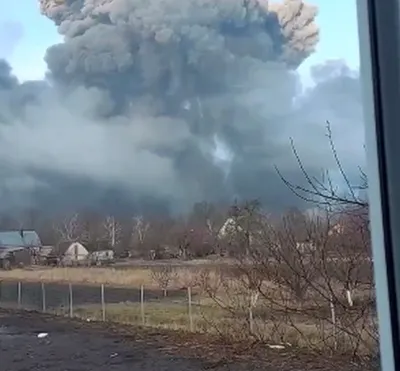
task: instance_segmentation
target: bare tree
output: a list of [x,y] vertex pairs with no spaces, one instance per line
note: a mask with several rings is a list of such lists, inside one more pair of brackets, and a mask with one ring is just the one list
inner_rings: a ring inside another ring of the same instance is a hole
[[167,296],[167,291],[171,283],[175,278],[176,280],[177,274],[176,269],[173,267],[169,265],[161,265],[163,266],[153,267],[151,269],[151,276],[152,278],[158,285],[163,291],[164,298],[165,297]]
[[75,213],[66,217],[59,223],[53,223],[53,227],[60,237],[60,241],[71,241],[69,242],[77,241],[82,238],[83,234],[83,230],[79,214]]
[[261,211],[259,202],[255,200],[240,204],[236,204],[231,207],[228,218],[222,227],[219,234],[220,239],[223,239],[228,246],[231,255],[236,256],[241,258],[250,252],[251,246],[257,243],[257,236],[259,231],[258,224],[260,223]]
[[192,257],[191,251],[192,253],[191,248],[194,241],[193,235],[195,231],[186,219],[180,218],[174,224],[170,232],[170,241],[173,246],[177,248],[178,252],[178,257],[183,260],[186,260]]
[[146,257],[150,257],[152,260],[157,259],[164,259],[170,256],[172,252],[170,248],[172,239],[171,238],[172,232],[176,222],[171,218],[154,218],[149,222],[145,223],[141,233],[142,238],[142,244],[138,243],[138,238],[140,234],[134,234],[136,243],[136,247],[144,253]]
[[80,240],[86,244],[86,245],[92,249],[97,249],[98,242],[102,240],[103,236],[102,237],[101,223],[102,225],[101,215],[87,210],[84,212],[80,213],[79,218],[81,229],[81,233]]
[[[359,228],[349,227],[345,238],[346,244],[339,246],[337,238],[330,233],[332,223],[325,218],[309,219],[304,226],[309,243],[298,243],[296,235],[298,227],[291,218],[284,218],[282,222],[267,229],[265,233],[259,233],[261,245],[251,244],[249,253],[244,254],[243,259],[237,259],[240,272],[238,279],[245,276],[244,287],[257,288],[262,305],[277,318],[279,313],[286,327],[295,330],[303,341],[307,341],[309,347],[318,348],[318,344],[311,341],[304,332],[302,323],[313,321],[316,327],[319,322],[321,329],[321,340],[325,346],[335,351],[346,349],[358,355],[373,347],[377,340],[376,328],[372,325],[374,321],[373,297],[374,293],[371,271],[365,266],[364,258],[360,251],[364,250],[368,251],[369,245]],[[258,286],[251,277],[257,277]],[[337,251],[346,251],[339,256]],[[352,299],[357,296],[357,302]]]
[[179,273],[177,273],[176,278],[177,283],[180,285],[180,288],[194,288],[199,286],[201,281],[200,282],[202,270],[196,267],[183,267],[179,269]]
[[102,224],[102,228],[104,231],[104,238],[109,242],[111,247],[114,249],[116,245],[120,243],[122,231],[122,227],[120,223],[118,222],[114,216],[107,216],[103,222]]
[[354,209],[358,209],[363,213],[368,213],[368,202],[365,198],[365,192],[368,187],[368,183],[366,173],[359,167],[359,184],[355,185],[351,184],[350,180],[344,169],[335,145],[331,129],[331,124],[327,120],[326,125],[327,135],[329,146],[337,168],[341,176],[343,182],[346,186],[347,192],[340,192],[331,177],[329,171],[325,171],[320,179],[312,176],[308,173],[304,165],[296,148],[293,140],[291,140],[291,145],[293,153],[300,169],[306,181],[307,186],[301,186],[288,181],[276,166],[275,168],[282,181],[293,193],[303,200],[314,204],[320,206],[328,207],[337,210],[338,207],[342,206],[346,208],[352,207]]
[[245,290],[245,294],[248,298],[249,328],[251,334],[255,333],[254,332],[254,309],[256,308],[257,304],[263,284],[266,278],[265,274],[263,274],[263,269],[259,269],[260,265],[254,264],[250,269],[242,270],[238,277],[239,281],[242,285]]
[[[235,205],[231,217],[234,222],[229,235],[229,242],[233,250],[236,264],[234,274],[221,280],[221,285],[215,290],[211,288],[204,290],[229,316],[243,330],[241,323],[243,313],[247,312],[250,333],[266,340],[283,342],[288,341],[288,334],[296,333],[298,343],[304,343],[314,350],[324,350],[352,352],[355,357],[373,353],[377,348],[376,314],[374,308],[374,288],[372,276],[368,217],[364,214],[365,209],[353,203],[347,206],[342,203],[340,208],[333,208],[330,200],[330,207],[321,208],[318,214],[306,214],[293,209],[278,219],[262,213],[256,203],[250,205]],[[311,338],[304,329],[312,325],[317,333]],[[273,326],[268,333],[259,326]],[[203,280],[205,285],[211,285],[209,281]],[[256,319],[255,312],[262,314]],[[289,342],[294,343],[292,334]],[[270,338],[264,338],[270,332]]]
[[133,234],[136,235],[138,240],[140,244],[144,244],[145,239],[148,231],[150,227],[150,223],[144,220],[143,216],[138,216],[133,218]]
[[[204,245],[214,246],[212,249],[206,248],[202,248],[204,255],[215,253],[222,255],[223,253],[223,244],[219,244],[218,234],[226,219],[228,212],[227,208],[217,204],[212,204],[208,202],[199,202],[194,205],[192,211],[188,217],[187,223],[191,226],[189,229],[194,229],[195,233],[191,235],[195,238],[194,244],[197,245],[202,241]],[[197,249],[198,245],[194,247]]]
[[[327,135],[331,151],[338,170],[347,189],[346,192],[339,191],[333,182],[327,170],[320,179],[309,175],[292,141],[292,150],[308,186],[301,186],[291,183],[277,170],[278,174],[291,191],[304,200],[318,206],[320,214],[324,214],[323,221],[309,223],[310,240],[314,247],[312,251],[308,251],[307,270],[299,270],[290,268],[294,275],[299,276],[307,285],[313,299],[313,311],[303,312],[330,325],[333,335],[327,338],[333,341],[333,351],[347,343],[354,355],[360,355],[360,349],[368,349],[374,353],[377,349],[376,313],[374,307],[374,288],[372,276],[372,264],[370,242],[368,214],[368,203],[364,194],[368,187],[367,177],[360,168],[359,185],[353,186],[345,172],[336,149],[332,135],[330,123],[327,121]],[[329,306],[328,315],[323,314],[325,305]],[[297,265],[302,260],[299,256],[295,261]],[[311,271],[315,272],[310,277],[307,272]],[[285,258],[285,262],[289,263],[291,259]],[[286,265],[292,267],[293,263]],[[293,229],[293,219],[291,223]]]

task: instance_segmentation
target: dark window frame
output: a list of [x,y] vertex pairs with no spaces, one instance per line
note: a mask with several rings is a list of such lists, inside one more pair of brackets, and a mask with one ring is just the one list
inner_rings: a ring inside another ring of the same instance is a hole
[[380,349],[382,371],[393,371],[400,370],[400,330],[399,326],[400,310],[400,165],[396,165],[400,157],[400,21],[399,0],[358,0],[358,21],[360,44],[361,74],[364,105],[368,172],[370,213],[377,303],[379,321]]

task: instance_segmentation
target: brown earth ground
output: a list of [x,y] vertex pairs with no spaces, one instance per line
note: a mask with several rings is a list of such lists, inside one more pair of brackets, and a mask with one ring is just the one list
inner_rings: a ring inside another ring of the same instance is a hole
[[[95,323],[29,312],[0,309],[0,344],[2,371],[37,371],[41,370],[52,371],[87,371],[97,370],[118,371],[123,370],[164,371],[230,370],[234,371],[249,370],[282,371],[357,371],[368,369],[352,363],[344,358],[331,358],[314,354],[307,354],[292,349],[288,350],[269,349],[253,344],[222,345],[220,338],[204,335],[146,329],[130,326],[105,323]],[[38,339],[37,334],[45,331],[49,335],[43,339]]]

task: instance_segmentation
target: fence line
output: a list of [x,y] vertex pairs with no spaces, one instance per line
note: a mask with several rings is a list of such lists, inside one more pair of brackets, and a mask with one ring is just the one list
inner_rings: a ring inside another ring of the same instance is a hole
[[[193,311],[193,293],[189,286],[186,291],[179,290],[175,292],[176,296],[170,294],[166,298],[161,291],[157,297],[152,289],[145,290],[144,284],[137,288],[122,288],[108,287],[104,284],[87,286],[69,283],[62,284],[52,283],[47,283],[0,281],[0,307],[15,308],[23,310],[32,310],[67,316],[71,318],[78,317],[90,320],[131,322],[146,326],[158,325],[164,327],[172,321],[169,325],[196,332]],[[118,297],[118,290],[124,292],[125,296]],[[134,290],[139,294],[135,299]]]

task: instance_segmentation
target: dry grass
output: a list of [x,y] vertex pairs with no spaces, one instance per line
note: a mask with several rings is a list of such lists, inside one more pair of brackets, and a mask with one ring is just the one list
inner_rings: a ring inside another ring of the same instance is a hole
[[[290,323],[283,321],[264,321],[257,318],[255,319],[253,336],[269,344],[282,344],[286,347],[292,347],[305,348],[329,352],[334,350],[345,353],[352,345],[353,340],[343,332],[333,335],[333,327],[328,324],[324,324],[311,321],[300,321],[296,323]],[[192,311],[193,331],[199,333],[205,333],[222,336],[228,340],[241,341],[249,341],[249,326],[245,316],[234,316],[217,306],[208,302],[201,305],[192,305]],[[188,307],[184,302],[150,302],[145,305],[145,327],[183,331],[190,331],[190,323]],[[106,320],[112,322],[133,325],[143,325],[141,313],[140,303],[120,303],[107,305],[106,310]],[[100,305],[87,305],[74,308],[75,316],[92,321],[102,321],[102,310]],[[361,333],[366,345],[361,348],[361,353],[370,353],[367,344],[371,342],[366,331]],[[64,309],[55,314],[68,315],[68,310]]]
[[140,285],[153,286],[156,284],[151,280],[150,270],[145,268],[125,269],[103,268],[86,267],[66,268],[60,268],[41,268],[29,270],[30,269],[17,269],[9,271],[4,271],[0,270],[0,279],[5,280],[37,282],[44,282],[61,283],[65,282],[79,284],[88,284],[92,285],[105,284],[117,287],[139,287]]
[[[17,269],[9,271],[0,270],[0,280],[4,280],[28,282],[68,283],[94,285],[105,284],[112,287],[140,287],[140,285],[144,285],[149,288],[157,288],[157,284],[152,277],[151,268],[139,267],[122,269],[90,267],[59,267],[53,268],[42,267],[33,269]],[[168,289],[178,289],[189,286],[194,287],[198,284],[199,274],[201,267],[178,267],[174,269],[175,275]],[[217,274],[214,270],[210,270],[209,277],[212,281],[216,280]]]
[[[145,304],[145,325],[149,327],[188,331],[190,330],[190,323],[188,306],[183,303],[177,302],[171,302],[167,303],[163,302],[153,302]],[[106,315],[107,321],[130,324],[142,325],[141,307],[139,303],[121,303],[107,305],[106,310]],[[218,322],[223,320],[224,313],[218,308],[214,306],[205,306],[193,305],[192,310],[193,330],[196,332],[208,333],[212,331],[213,324],[208,319],[218,319]],[[74,313],[78,316],[92,320],[102,320],[102,315],[101,306],[96,305],[90,306],[83,306],[76,308]]]

